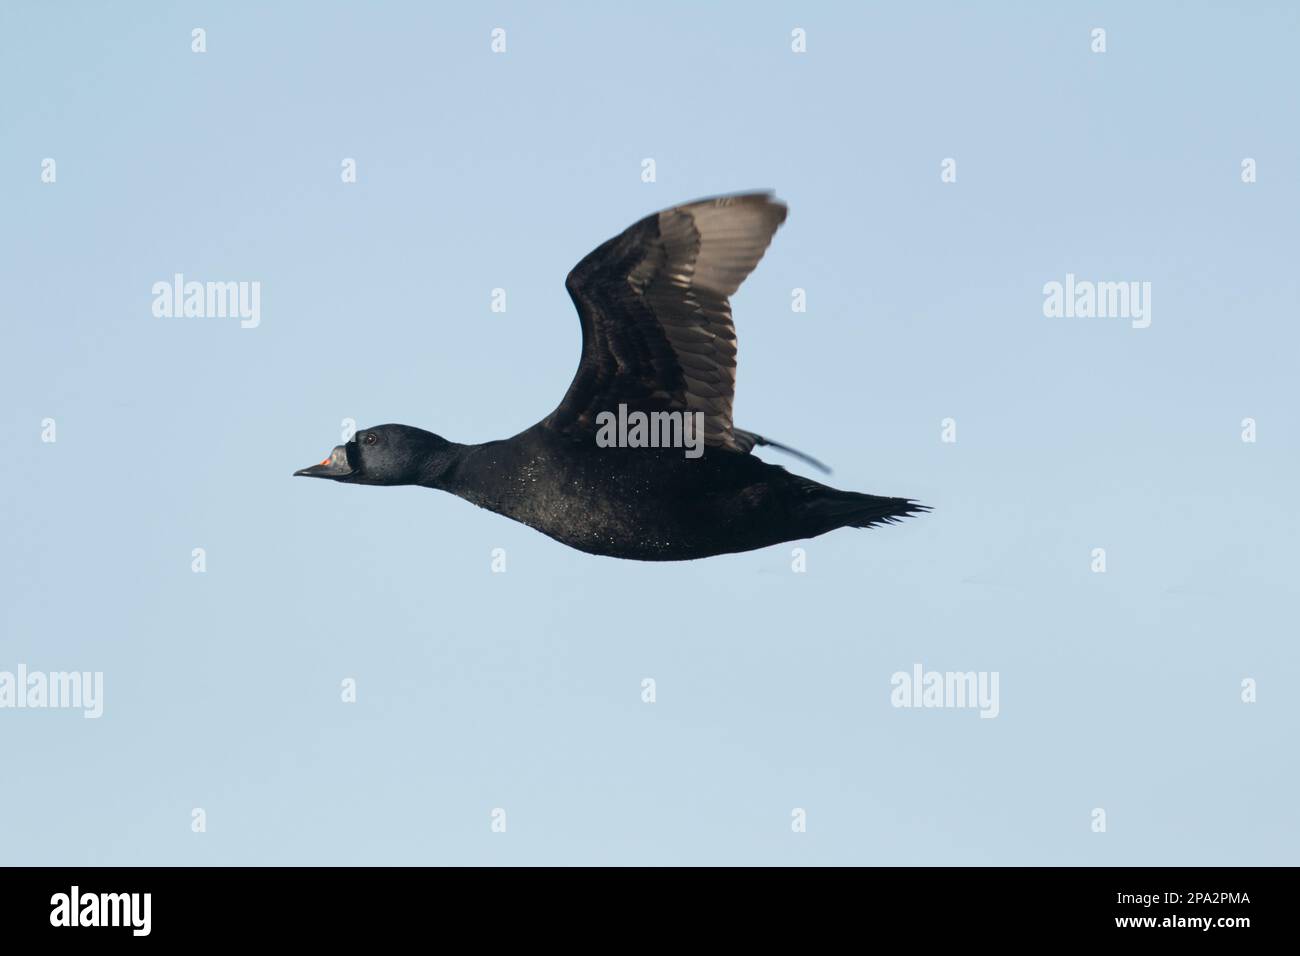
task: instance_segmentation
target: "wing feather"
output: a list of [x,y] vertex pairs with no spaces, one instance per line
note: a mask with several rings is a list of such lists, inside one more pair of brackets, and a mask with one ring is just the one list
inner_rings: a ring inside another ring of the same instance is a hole
[[751,193],[696,201],[648,216],[593,251],[574,268],[565,282],[580,317],[583,334],[582,356],[577,373],[561,403],[546,421],[551,428],[574,433],[594,431],[597,414],[627,405],[630,410],[700,412],[704,415],[706,445],[746,452],[753,444],[736,438],[732,418],[736,365],[736,337],[729,299],[761,259],[786,214],[786,207],[769,193]]

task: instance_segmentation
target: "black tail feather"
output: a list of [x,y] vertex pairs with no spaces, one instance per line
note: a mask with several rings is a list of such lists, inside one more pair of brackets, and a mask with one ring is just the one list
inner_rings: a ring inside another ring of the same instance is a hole
[[874,504],[866,506],[847,526],[858,528],[869,528],[877,525],[898,523],[901,519],[931,512],[930,507],[910,499],[861,496],[873,500]]
[[823,531],[841,527],[868,528],[880,525],[897,523],[904,518],[929,512],[931,508],[912,499],[880,496],[837,490],[807,480],[802,507],[804,517],[813,527],[824,526]]

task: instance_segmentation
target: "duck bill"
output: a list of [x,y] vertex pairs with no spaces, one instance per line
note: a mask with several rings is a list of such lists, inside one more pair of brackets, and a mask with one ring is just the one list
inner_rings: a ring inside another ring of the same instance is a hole
[[335,447],[328,458],[318,464],[304,468],[294,472],[294,476],[301,476],[341,480],[354,475],[354,469],[350,463],[346,446],[341,445]]

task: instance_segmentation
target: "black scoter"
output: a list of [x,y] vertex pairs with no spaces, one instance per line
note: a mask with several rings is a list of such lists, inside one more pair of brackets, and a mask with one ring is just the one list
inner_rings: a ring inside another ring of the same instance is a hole
[[736,361],[736,336],[728,299],[756,266],[786,215],[786,207],[767,192],[702,199],[652,214],[592,251],[570,272],[565,283],[581,320],[583,347],[578,371],[559,406],[539,423],[508,439],[462,445],[415,427],[393,424],[363,428],[322,462],[294,474],[356,484],[417,485],[443,490],[532,527],[564,544],[591,554],[650,561],[685,560],[743,551],[816,536],[841,527],[866,528],[929,510],[912,500],[836,490],[753,456],[754,447],[769,445],[820,463],[731,423]]

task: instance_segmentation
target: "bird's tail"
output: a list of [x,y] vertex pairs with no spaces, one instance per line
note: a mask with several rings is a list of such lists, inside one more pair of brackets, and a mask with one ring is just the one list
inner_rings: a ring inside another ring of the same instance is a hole
[[799,509],[804,520],[813,528],[822,527],[815,534],[841,527],[868,528],[883,524],[897,523],[901,519],[931,511],[929,507],[907,498],[887,497],[838,490],[809,481],[803,491]]

